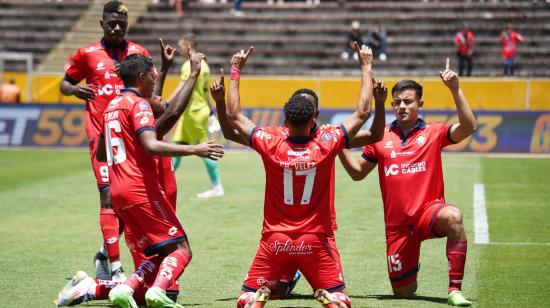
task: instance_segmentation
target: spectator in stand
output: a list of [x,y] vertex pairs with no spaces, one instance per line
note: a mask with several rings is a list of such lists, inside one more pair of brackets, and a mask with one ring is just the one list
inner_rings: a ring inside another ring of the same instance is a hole
[[459,76],[464,76],[463,73],[466,65],[466,76],[471,76],[472,66],[472,60],[474,53],[474,48],[475,38],[473,33],[467,25],[463,25],[462,29],[455,34],[454,40],[457,51],[459,74]]
[[360,31],[360,23],[357,21],[353,21],[351,24],[351,31],[348,36],[348,41],[347,39],[345,50],[343,51],[341,55],[342,59],[346,60],[349,59],[349,58],[351,54],[356,61],[357,59],[357,53],[354,53],[354,51],[353,46],[356,41],[359,46],[366,45],[367,45]]
[[234,3],[233,8],[229,12],[235,16],[244,16],[244,11],[243,13],[242,6],[243,0],[235,0]]
[[0,102],[7,103],[19,103],[20,101],[20,95],[21,91],[19,87],[16,83],[14,79],[10,79],[9,83],[5,83],[0,86]]
[[371,31],[369,31],[366,41],[366,45],[372,49],[374,56],[379,58],[380,60],[385,61],[387,60],[387,46],[386,31],[381,25],[377,23],[373,27]]
[[524,40],[523,36],[513,30],[512,24],[508,24],[506,30],[501,33],[500,40],[503,47],[502,53],[503,65],[503,76],[513,76],[514,74],[516,51],[518,44]]

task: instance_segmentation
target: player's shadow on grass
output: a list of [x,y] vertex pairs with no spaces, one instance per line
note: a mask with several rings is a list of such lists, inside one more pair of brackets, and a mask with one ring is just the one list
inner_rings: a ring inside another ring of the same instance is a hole
[[[382,295],[378,294],[373,294],[375,295],[349,295],[350,298],[368,299],[387,300],[405,300],[403,299],[397,299],[395,296],[386,294]],[[415,295],[410,299],[407,300],[416,301],[426,301],[430,302],[447,304],[448,299],[447,298],[435,297],[416,295]]]

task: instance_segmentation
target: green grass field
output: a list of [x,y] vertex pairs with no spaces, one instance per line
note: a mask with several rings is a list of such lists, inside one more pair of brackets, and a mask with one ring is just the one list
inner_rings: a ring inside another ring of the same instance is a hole
[[[92,258],[100,245],[98,195],[85,151],[35,150],[5,150],[0,150],[0,307],[53,307],[52,302],[59,290],[77,269],[94,273]],[[550,158],[499,158],[468,155],[444,155],[444,168],[447,201],[456,204],[462,209],[470,244],[463,292],[479,307],[497,307],[506,306],[541,307],[550,305],[550,272],[548,268],[550,253]],[[253,153],[228,153],[220,164],[227,197],[206,201],[194,199],[195,194],[208,186],[206,171],[199,158],[186,158],[177,174],[179,190],[178,213],[189,236],[194,258],[180,280],[183,292],[178,302],[190,307],[234,307],[240,288],[258,244],[262,219],[264,174],[259,157]],[[445,254],[445,240],[429,240],[422,245],[418,295],[415,300],[396,300],[392,298],[386,267],[382,206],[376,173],[361,182],[352,182],[338,163],[336,200],[339,228],[336,236],[341,255],[349,293],[354,307],[426,307],[446,305],[447,265]],[[485,183],[486,203],[491,245],[474,245],[473,183]],[[317,307],[306,280],[301,280],[292,299],[269,302],[268,307]],[[129,272],[132,266],[127,249],[121,246],[125,268]],[[87,307],[108,307],[106,300],[86,304]]]

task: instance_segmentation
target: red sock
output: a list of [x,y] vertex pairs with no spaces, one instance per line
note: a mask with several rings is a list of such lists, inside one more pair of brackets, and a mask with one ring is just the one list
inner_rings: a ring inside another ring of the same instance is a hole
[[250,300],[255,294],[255,292],[245,292],[247,293],[242,293],[238,299],[237,304],[237,308],[243,308]]
[[165,290],[175,282],[181,275],[188,264],[190,260],[189,254],[185,251],[179,249],[174,251],[166,257],[164,259],[161,264],[156,278],[153,286],[158,287],[163,290]]
[[467,242],[465,239],[464,241],[447,239],[446,253],[449,264],[449,292],[456,290],[461,290],[462,280],[463,280],[467,249]]
[[115,287],[115,286],[124,283],[120,281],[116,281],[106,280],[96,279],[96,283],[97,283],[95,291],[95,299],[98,300],[108,299],[108,295],[111,289]]
[[[124,283],[119,281],[102,280],[96,279],[96,283],[97,283],[95,291],[95,300],[103,300],[108,299],[109,292],[117,285]],[[134,292],[133,296],[139,306],[146,303],[144,298],[145,294],[148,289],[147,287],[143,287]]]
[[[349,298],[345,293],[337,292],[330,293],[337,298],[349,308],[351,308],[351,302]],[[326,306],[329,307],[331,306]],[[336,307],[338,306],[333,306]]]
[[119,225],[118,218],[115,213],[113,209],[100,208],[100,225],[103,236],[104,244],[108,254],[108,258],[110,263],[120,260],[119,239]]

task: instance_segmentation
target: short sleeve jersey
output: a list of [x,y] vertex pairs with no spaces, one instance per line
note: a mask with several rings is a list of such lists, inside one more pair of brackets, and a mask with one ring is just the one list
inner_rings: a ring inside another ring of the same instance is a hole
[[347,133],[343,127],[319,128],[319,133],[313,136],[288,136],[287,131],[256,128],[253,132],[251,138],[251,147],[261,155],[266,173],[266,182],[264,206],[264,219],[262,233],[278,232],[293,233],[315,233],[332,234],[331,206],[334,196],[330,188],[332,182],[331,175],[336,155],[348,142]]
[[450,137],[450,125],[433,122],[425,122],[421,118],[407,136],[403,136],[395,121],[387,126],[382,140],[374,144],[368,145],[364,149],[362,155],[364,159],[378,164],[379,182],[383,200],[386,228],[392,229],[410,225],[422,215],[423,209],[434,201],[444,202],[444,185],[442,169],[441,151],[444,147],[453,143]]
[[[335,200],[334,195],[335,197],[335,163],[332,163],[332,169],[330,175],[330,193],[333,197],[330,197],[331,222],[332,230],[334,231],[338,229],[336,217]],[[288,128],[281,126],[272,126],[263,128],[266,132],[271,134],[275,134],[279,133],[288,135]],[[311,132],[310,137],[315,138],[318,134],[320,130],[318,126],[315,126]]]
[[153,114],[150,104],[131,90],[124,90],[122,95],[112,100],[108,105],[104,113],[104,133],[111,185],[110,193],[113,204],[118,205],[129,205],[147,202],[154,193],[164,194],[159,181],[157,159],[146,152],[139,138],[139,134],[145,131],[155,131],[155,126]]
[[[195,85],[191,94],[189,106],[185,110],[186,113],[208,107],[209,91],[209,81],[211,73],[208,65],[204,59],[201,63],[201,70],[199,75],[196,80]],[[182,65],[181,70],[180,79],[184,81],[188,79],[191,73],[191,67],[190,60],[188,60]]]
[[122,80],[118,76],[115,66],[123,59],[127,56],[133,54],[142,54],[150,58],[149,52],[143,47],[133,42],[125,41],[118,47],[110,47],[103,39],[93,44],[79,49],[66,66],[65,78],[75,84],[83,80],[88,84],[92,84],[94,89],[95,96],[94,100],[86,101],[86,129],[89,139],[96,138],[101,130],[102,119],[103,113],[109,102],[120,94],[120,90],[124,88]]

